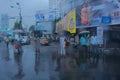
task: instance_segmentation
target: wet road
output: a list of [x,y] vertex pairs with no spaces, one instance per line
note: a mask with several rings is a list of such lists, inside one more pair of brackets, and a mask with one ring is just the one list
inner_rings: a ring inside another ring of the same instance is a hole
[[[90,59],[78,58],[67,56],[66,58],[62,58],[62,59],[58,57],[56,58],[55,54],[56,54],[58,49],[56,44],[52,44],[49,46],[41,46],[40,49],[41,49],[39,54],[38,52],[36,55],[34,48],[32,44],[30,45],[24,45],[23,48],[23,54],[21,55],[16,55],[13,53],[13,49],[12,45],[9,45],[9,48],[7,49],[5,44],[4,43],[0,43],[0,80],[120,80],[120,71],[119,66],[120,68],[120,62],[111,61],[109,60],[105,62],[101,59],[97,62],[92,64]],[[71,50],[71,53],[77,54],[77,52],[72,52]]]
[[[48,46],[44,47],[46,46],[41,47],[41,53],[36,54],[34,49],[33,45],[27,45],[23,46],[23,51],[24,51],[22,55],[16,55],[13,53],[13,49],[12,45],[9,45],[9,49],[7,49],[5,44],[4,43],[0,43],[0,80],[20,80],[18,79],[25,80],[50,80],[50,78],[53,74],[54,71],[54,66],[51,59],[51,53],[52,53],[55,51],[51,49],[55,47],[53,46]],[[55,75],[56,75],[56,71],[54,74]],[[52,71],[52,75],[51,73]]]

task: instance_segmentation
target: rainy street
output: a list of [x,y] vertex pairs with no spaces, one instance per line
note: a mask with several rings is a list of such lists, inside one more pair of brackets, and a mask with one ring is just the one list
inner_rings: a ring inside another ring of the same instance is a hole
[[72,51],[68,49],[68,53],[72,52],[69,56],[69,54],[64,58],[62,58],[56,57],[56,53],[58,53],[58,47],[56,44],[60,45],[57,43],[52,43],[48,46],[40,46],[40,53],[35,53],[34,47],[32,43],[30,44],[32,45],[24,45],[23,48],[23,53],[22,55],[14,54],[12,45],[9,45],[9,49],[6,48],[6,44],[3,42],[1,43],[0,44],[0,80],[81,80],[79,79],[84,80],[120,80],[120,71],[119,66],[120,68],[120,63],[118,62],[114,62],[109,59],[105,61],[104,62],[102,58],[100,58],[98,62],[93,63],[92,64],[90,59],[79,58],[79,61],[77,57],[71,57],[72,53],[78,54],[77,53],[77,51]]
[[4,43],[3,41],[1,44],[0,42],[0,80],[15,80],[19,79],[26,80],[50,80],[50,76],[51,76],[53,75],[49,72],[51,72],[55,70],[51,68],[55,68],[54,67],[53,63],[54,64],[51,60],[51,54],[55,51],[51,49],[56,47],[53,46],[49,46],[47,47],[46,45],[46,48],[42,47],[41,48],[41,52],[40,54],[36,54],[33,46],[31,45],[27,45],[23,46],[23,51],[24,51],[22,55],[18,55],[14,54],[12,45],[9,45],[9,49],[7,49],[5,44]]
[[120,0],[0,0],[0,80],[120,80]]

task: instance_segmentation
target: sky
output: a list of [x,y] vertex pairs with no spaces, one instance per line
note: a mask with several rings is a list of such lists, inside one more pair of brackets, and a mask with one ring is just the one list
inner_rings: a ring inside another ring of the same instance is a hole
[[[19,10],[17,5],[16,4],[18,1],[20,3],[22,11],[23,23],[23,27],[28,27],[26,28],[30,27],[30,26],[35,24],[35,20],[34,16],[36,12],[37,11],[41,10],[42,11],[47,11],[49,8],[49,0],[0,0],[0,16],[1,18],[1,14],[7,14],[11,17],[18,17],[19,15]],[[9,27],[12,28],[14,23],[16,19],[10,19],[9,22]],[[14,6],[14,8],[9,7],[11,6]]]

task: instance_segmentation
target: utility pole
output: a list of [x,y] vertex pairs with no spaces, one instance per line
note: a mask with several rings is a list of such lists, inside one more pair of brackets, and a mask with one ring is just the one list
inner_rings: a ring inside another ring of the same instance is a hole
[[20,25],[20,29],[24,29],[22,27],[22,18],[21,11],[21,7],[19,3],[15,3],[17,4],[19,8],[18,7],[19,11],[19,15],[20,19],[19,23]]

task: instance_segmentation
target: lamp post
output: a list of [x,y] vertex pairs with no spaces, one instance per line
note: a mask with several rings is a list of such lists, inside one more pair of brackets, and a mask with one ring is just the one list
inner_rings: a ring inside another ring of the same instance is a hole
[[[22,18],[21,11],[21,7],[19,3],[16,3],[17,7],[18,5],[19,12],[19,16],[20,18],[19,23],[20,29],[24,29],[22,27]],[[16,8],[14,6],[10,6],[12,8]]]

